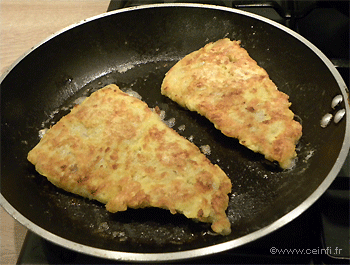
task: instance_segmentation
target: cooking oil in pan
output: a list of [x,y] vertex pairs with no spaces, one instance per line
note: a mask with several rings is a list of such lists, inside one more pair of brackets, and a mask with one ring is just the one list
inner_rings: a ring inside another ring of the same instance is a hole
[[[266,161],[262,155],[255,153],[240,145],[236,139],[226,137],[211,124],[208,120],[196,113],[188,111],[169,99],[161,95],[160,90],[161,83],[165,74],[175,62],[159,62],[125,68],[125,72],[120,69],[102,76],[83,87],[72,97],[63,103],[61,107],[51,112],[43,123],[39,131],[41,137],[49,128],[70,111],[76,104],[80,104],[88,96],[95,91],[111,83],[117,84],[121,90],[147,103],[152,110],[157,112],[165,123],[197,146],[214,164],[218,164],[230,178],[233,186],[227,213],[234,232],[230,235],[233,239],[253,231],[246,231],[247,224],[253,223],[264,215],[267,208],[274,203],[274,199],[278,197],[278,192],[283,185],[285,179],[295,177],[300,170],[300,163],[307,169],[307,164],[312,158],[316,151],[311,149],[303,142],[298,145],[298,157],[297,166],[284,172],[273,163]],[[84,212],[90,216],[88,222],[79,214],[71,215],[71,218],[77,218],[74,222],[78,222],[93,229],[95,233],[119,242],[130,242],[146,244],[154,242],[178,245],[179,250],[184,242],[197,241],[205,242],[205,237],[212,237],[208,224],[198,224],[178,216],[174,216],[163,210],[146,209],[130,210],[122,213],[112,214],[108,213],[101,204],[79,198],[80,203],[71,204],[69,199],[72,195],[56,190],[52,197],[59,197],[66,202],[65,210]],[[147,217],[150,212],[167,216],[167,223],[158,224],[162,221],[154,215],[152,221]],[[155,225],[160,226],[157,233],[149,234],[148,230]],[[255,230],[260,228],[252,226]]]

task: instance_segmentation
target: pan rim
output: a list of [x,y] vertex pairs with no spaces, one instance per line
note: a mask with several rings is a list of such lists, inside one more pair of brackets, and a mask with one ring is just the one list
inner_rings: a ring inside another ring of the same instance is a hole
[[[114,251],[92,247],[71,241],[56,235],[40,227],[28,219],[20,213],[0,194],[0,205],[14,218],[30,230],[42,237],[54,243],[81,253],[107,259],[129,261],[176,261],[185,259],[201,257],[218,253],[238,247],[262,237],[278,229],[296,218],[311,206],[326,190],[331,184],[339,172],[347,156],[350,146],[350,141],[345,141],[350,138],[350,120],[347,114],[344,121],[346,124],[344,141],[337,160],[328,174],[318,188],[301,204],[271,224],[256,231],[239,238],[219,244],[197,249],[183,251],[163,253],[141,253]],[[158,8],[175,7],[198,8],[203,8],[226,11],[247,16],[262,21],[280,29],[291,35],[300,41],[309,48],[320,58],[330,71],[337,82],[343,95],[348,97],[346,90],[346,84],[337,70],[331,62],[319,49],[306,39],[297,33],[286,27],[278,23],[264,17],[248,12],[231,8],[212,5],[184,3],[173,3],[171,4],[156,4],[144,5],[126,8],[104,13],[88,18],[64,28],[48,37],[25,53],[20,57],[4,72],[0,78],[0,84],[16,65],[31,52],[50,40],[63,33],[71,29],[94,20],[120,13],[136,10]],[[345,103],[346,113],[350,113],[350,107]]]

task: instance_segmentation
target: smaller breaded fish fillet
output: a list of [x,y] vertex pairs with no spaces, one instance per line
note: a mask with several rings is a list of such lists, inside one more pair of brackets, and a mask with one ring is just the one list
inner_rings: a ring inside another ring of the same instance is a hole
[[302,133],[301,125],[293,119],[295,114],[288,108],[291,104],[288,100],[289,96],[279,91],[276,86],[271,80],[265,70],[259,66],[249,55],[246,50],[240,47],[240,42],[227,39],[221,39],[187,55],[170,69],[164,78],[161,89],[162,94],[167,96],[179,104],[206,117],[224,134],[229,137],[238,138],[241,144],[256,152],[264,154],[266,159],[279,162],[280,166],[285,169],[290,167],[294,158],[296,157],[295,146]]
[[167,209],[172,213],[182,213],[188,218],[211,223],[213,231],[225,235],[230,233],[230,223],[225,213],[229,199],[227,194],[231,192],[231,181],[217,165],[213,165],[196,146],[165,125],[157,114],[149,109],[146,103],[121,91],[116,85],[110,85],[93,93],[50,129],[46,133],[41,140],[28,154],[28,160],[35,165],[37,171],[58,187],[68,191],[106,204],[106,209],[111,212],[125,211],[128,207],[133,208],[156,207]]

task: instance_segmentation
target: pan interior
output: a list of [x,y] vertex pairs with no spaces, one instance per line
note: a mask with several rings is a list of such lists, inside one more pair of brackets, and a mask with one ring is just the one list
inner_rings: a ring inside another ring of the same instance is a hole
[[[143,9],[106,16],[71,29],[44,43],[28,55],[6,76],[1,85],[1,129],[2,133],[1,144],[2,153],[1,162],[1,193],[20,213],[37,225],[59,236],[78,243],[102,249],[130,252],[147,253],[170,252],[195,249],[233,240],[258,230],[274,222],[295,208],[307,199],[325,179],[335,163],[343,143],[345,131],[345,122],[322,129],[319,125],[320,116],[328,111],[332,97],[340,93],[338,84],[328,69],[315,53],[294,37],[268,23],[246,16],[221,10],[179,7],[175,8]],[[227,213],[232,225],[232,233],[226,237],[212,234],[209,225],[195,222],[161,209],[132,209],[114,214],[108,213],[101,204],[65,192],[55,187],[35,171],[34,167],[26,160],[27,153],[39,140],[39,131],[57,122],[79,99],[110,83],[116,83],[123,91],[135,93],[152,108],[157,106],[166,113],[164,121],[181,135],[199,147],[210,148],[209,160],[220,166],[230,178],[233,186]],[[266,161],[262,155],[254,153],[239,144],[237,140],[226,137],[202,116],[184,109],[160,94],[160,86],[166,72],[184,55],[203,46],[207,43],[225,37],[242,40],[242,45],[261,66],[265,68],[279,88],[290,96],[291,108],[303,125],[303,136],[297,146],[298,158],[293,169],[282,171],[274,164]],[[138,21],[152,21],[146,25]]]

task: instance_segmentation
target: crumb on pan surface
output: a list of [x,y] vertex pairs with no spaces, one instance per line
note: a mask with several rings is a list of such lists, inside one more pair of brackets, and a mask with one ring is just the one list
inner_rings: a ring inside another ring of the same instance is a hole
[[187,55],[170,69],[164,78],[161,89],[161,93],[179,104],[206,117],[224,134],[229,137],[237,138],[241,144],[252,150],[263,154],[267,160],[279,162],[280,167],[285,169],[291,166],[296,155],[295,146],[302,134],[301,124],[294,120],[294,114],[289,108],[291,104],[288,100],[289,96],[279,90],[269,77],[266,71],[258,65],[240,45],[240,41],[232,41],[228,39],[221,39]]
[[225,212],[229,199],[227,194],[231,192],[231,181],[217,165],[212,164],[196,146],[165,125],[156,112],[152,112],[144,102],[123,92],[115,85],[109,85],[92,94],[50,129],[45,134],[41,140],[28,154],[28,160],[35,165],[36,170],[56,186],[65,190],[106,204],[106,209],[111,212],[125,211],[128,207],[133,208],[156,207],[167,209],[173,214],[180,213],[189,218],[212,224],[213,231],[223,235],[231,233],[230,224]]

